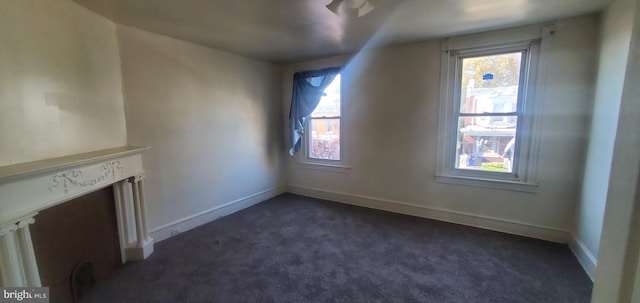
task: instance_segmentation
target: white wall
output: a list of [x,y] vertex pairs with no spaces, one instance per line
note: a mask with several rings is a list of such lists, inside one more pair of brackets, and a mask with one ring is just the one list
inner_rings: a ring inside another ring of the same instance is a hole
[[637,268],[640,255],[640,166],[640,93],[640,25],[640,0],[618,0],[612,9],[619,9],[619,15],[610,15],[611,19],[630,18],[630,28],[618,29],[623,32],[631,31],[631,45],[620,45],[620,47],[629,47],[623,81],[622,95],[615,94],[610,102],[618,104],[619,112],[616,128],[614,129],[615,139],[607,192],[601,241],[599,248],[599,256],[592,302],[640,302],[639,289],[634,289],[638,284]]
[[127,145],[121,83],[120,62],[114,23],[87,10],[68,0],[1,0],[0,5],[0,36],[2,40],[0,55],[0,166]]
[[143,145],[152,147],[144,156],[144,166],[147,173],[146,190],[150,228],[153,230],[223,205],[228,202],[281,186],[283,181],[281,172],[283,154],[280,94],[281,82],[279,68],[272,64],[243,57],[129,27],[118,25],[117,34],[121,52],[128,139],[129,145]]
[[[585,135],[593,99],[592,86],[595,70],[597,38],[592,34],[598,30],[598,17],[592,15],[556,22],[556,36],[544,40],[541,55],[547,66],[547,76],[543,86],[544,95],[539,98],[543,108],[538,173],[539,188],[537,194],[439,183],[434,182],[436,166],[438,111],[440,92],[441,39],[371,50],[358,54],[342,73],[347,92],[343,99],[346,103],[345,130],[350,139],[346,144],[351,160],[351,169],[344,173],[315,170],[298,165],[292,157],[288,162],[288,184],[291,191],[334,198],[338,200],[476,225],[567,242],[567,232],[572,226],[573,214],[581,177]],[[291,76],[292,64],[284,76],[285,83],[283,93],[286,116],[290,104]]]
[[597,75],[595,101],[590,130],[589,143],[583,182],[578,206],[576,212],[576,220],[575,235],[592,256],[594,261],[598,259],[599,248],[605,207],[610,180],[610,174],[618,125],[622,95],[634,17],[633,8],[635,0],[617,0],[602,15],[602,20],[598,76]]

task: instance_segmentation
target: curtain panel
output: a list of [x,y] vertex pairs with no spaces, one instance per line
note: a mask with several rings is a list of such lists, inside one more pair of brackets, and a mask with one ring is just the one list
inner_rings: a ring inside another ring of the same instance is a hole
[[304,127],[312,112],[314,111],[323,95],[326,88],[335,78],[340,72],[340,67],[333,67],[320,70],[298,72],[294,74],[292,98],[289,118],[290,122],[289,128],[291,140],[291,146],[289,152],[292,157],[300,149],[304,135]]

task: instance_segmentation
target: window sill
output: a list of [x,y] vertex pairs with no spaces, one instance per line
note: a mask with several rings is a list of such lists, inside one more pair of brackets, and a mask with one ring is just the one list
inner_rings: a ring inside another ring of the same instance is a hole
[[346,166],[338,164],[321,163],[315,162],[298,162],[296,166],[300,168],[307,169],[325,171],[340,173],[348,173],[351,169],[351,167]]
[[480,187],[487,188],[493,188],[503,190],[525,192],[532,193],[536,193],[538,189],[538,184],[534,183],[527,183],[515,181],[488,179],[468,177],[464,176],[436,175],[434,180],[439,183],[445,183]]

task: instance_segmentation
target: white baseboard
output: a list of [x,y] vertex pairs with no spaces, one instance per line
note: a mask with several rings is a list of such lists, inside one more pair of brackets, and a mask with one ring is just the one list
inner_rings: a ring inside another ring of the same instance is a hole
[[140,247],[133,246],[125,249],[126,261],[141,261],[147,258],[153,253],[154,249],[154,239],[150,238],[149,240],[144,242]]
[[592,281],[593,283],[595,275],[595,271],[597,264],[597,260],[587,247],[584,244],[576,235],[572,234],[572,236],[569,246],[583,268]]
[[442,209],[385,199],[350,194],[312,188],[296,185],[287,185],[287,192],[322,199],[376,209],[437,220],[518,235],[550,241],[560,243],[568,243],[571,238],[570,233],[566,231],[548,227],[534,225],[526,223],[474,214]]
[[162,241],[178,234],[215,220],[252,206],[286,192],[284,186],[280,186],[269,189],[235,200],[229,202],[178,220],[162,225],[153,229],[150,234],[156,243]]

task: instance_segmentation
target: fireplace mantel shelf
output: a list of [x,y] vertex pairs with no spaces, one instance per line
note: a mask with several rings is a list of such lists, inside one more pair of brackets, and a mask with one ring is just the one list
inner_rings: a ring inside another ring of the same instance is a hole
[[23,178],[35,174],[39,174],[63,168],[64,169],[71,167],[77,166],[92,162],[97,162],[125,156],[132,154],[140,153],[150,148],[148,147],[127,146],[108,149],[85,153],[42,160],[16,164],[4,166],[0,166],[0,184],[14,179]]
[[144,184],[145,172],[142,165],[142,154],[148,147],[125,146],[86,153],[0,167],[0,286],[41,286],[38,269],[29,232],[29,225],[37,222],[38,212],[100,189],[111,186],[114,188],[121,256],[122,262],[146,259],[153,251],[153,241],[148,232],[144,194]]
[[144,175],[141,155],[149,147],[133,147],[127,146],[67,156],[0,167],[0,225],[14,221],[30,214],[56,205],[131,177]]

